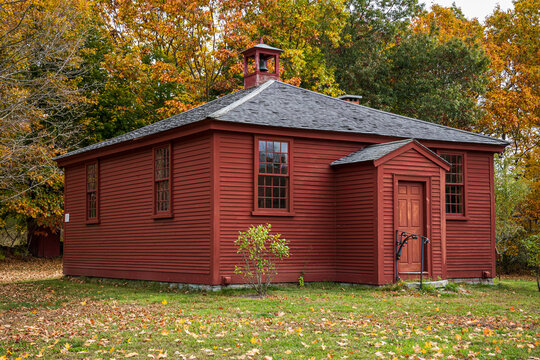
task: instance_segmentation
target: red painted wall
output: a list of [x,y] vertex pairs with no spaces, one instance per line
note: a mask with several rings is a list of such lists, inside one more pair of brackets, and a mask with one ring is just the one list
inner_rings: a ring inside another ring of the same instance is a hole
[[359,149],[360,144],[300,138],[295,138],[292,153],[293,161],[294,217],[268,216],[254,216],[250,214],[253,209],[253,162],[254,136],[247,133],[222,132],[216,134],[219,153],[218,159],[220,176],[219,183],[220,204],[219,217],[219,231],[220,275],[225,276],[232,276],[235,282],[242,280],[233,274],[235,264],[241,261],[234,244],[240,230],[244,230],[252,224],[271,223],[274,230],[290,241],[291,258],[285,261],[280,268],[278,281],[295,282],[303,272],[305,281],[327,281],[335,280],[336,238],[335,234],[336,220],[335,173],[330,166],[331,162]]
[[466,155],[466,181],[465,185],[466,199],[466,216],[464,220],[447,220],[447,244],[448,278],[475,278],[482,277],[482,271],[488,271],[493,278],[495,274],[494,221],[493,214],[494,210],[492,200],[494,184],[493,171],[493,157],[491,153],[469,151]]
[[336,280],[346,282],[357,282],[371,284],[377,284],[377,224],[376,220],[377,176],[377,169],[371,164],[353,164],[337,167],[335,180],[336,188],[336,217],[337,221],[336,236]]
[[[222,276],[231,276],[235,282],[241,281],[233,272],[235,264],[240,262],[234,243],[239,231],[253,224],[270,222],[275,230],[291,241],[291,256],[280,269],[279,281],[295,282],[302,273],[306,281],[332,280],[371,283],[392,282],[394,274],[393,174],[419,174],[431,177],[431,204],[432,276],[465,277],[481,277],[483,271],[494,271],[492,195],[493,183],[492,153],[468,151],[467,156],[467,220],[444,220],[443,170],[416,153],[405,153],[372,170],[359,165],[334,169],[330,166],[331,162],[359,149],[365,144],[359,135],[357,141],[338,139],[322,139],[323,133],[307,131],[301,135],[297,130],[292,150],[293,165],[294,217],[251,215],[253,208],[253,161],[254,137],[253,133],[216,130],[183,137],[180,130],[172,141],[173,170],[173,219],[152,219],[152,145],[100,158],[100,224],[85,224],[85,169],[82,163],[66,166],[65,212],[70,214],[70,222],[65,224],[64,269],[65,274],[195,283],[220,284]],[[283,137],[290,133],[286,129],[258,129]],[[449,233],[445,240],[445,225]],[[447,249],[447,264],[443,261]],[[383,230],[378,236],[375,228]],[[382,242],[378,248],[377,235]]]
[[211,226],[211,136],[207,134],[201,137],[175,140],[172,145],[174,217],[170,219],[152,219],[153,177],[152,146],[101,159],[99,164],[100,186],[100,224],[85,224],[85,164],[65,168],[65,212],[70,214],[70,222],[65,224],[64,273],[68,275],[80,275],[180,282],[209,282],[211,271],[210,230]]

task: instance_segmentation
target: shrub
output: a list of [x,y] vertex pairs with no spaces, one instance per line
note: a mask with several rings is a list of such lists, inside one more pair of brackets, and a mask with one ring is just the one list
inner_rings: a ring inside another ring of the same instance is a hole
[[305,286],[304,277],[305,276],[301,275],[298,278],[298,283],[299,287],[303,288]]
[[459,288],[459,285],[456,283],[451,281],[450,280],[444,288],[446,291],[457,292]]
[[269,285],[277,274],[278,263],[290,256],[289,252],[288,241],[280,236],[282,234],[271,234],[271,224],[262,224],[255,226],[253,225],[244,232],[240,232],[238,238],[235,242],[238,248],[237,253],[242,253],[243,265],[235,266],[235,273],[240,275],[249,282],[259,295],[265,295]]
[[523,245],[527,250],[527,259],[528,263],[534,270],[536,277],[538,290],[540,291],[540,233],[532,235],[523,241]]

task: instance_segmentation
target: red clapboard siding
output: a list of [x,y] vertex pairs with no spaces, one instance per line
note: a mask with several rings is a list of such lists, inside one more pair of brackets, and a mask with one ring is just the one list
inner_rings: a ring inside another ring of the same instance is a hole
[[466,216],[463,220],[446,219],[444,212],[444,170],[414,149],[407,150],[377,167],[370,163],[330,167],[332,162],[367,145],[363,138],[347,139],[324,139],[323,133],[280,131],[279,138],[287,138],[287,134],[295,134],[292,147],[293,216],[268,216],[252,215],[254,196],[254,133],[242,132],[233,129],[213,130],[185,137],[180,131],[172,142],[172,169],[173,219],[153,219],[153,144],[99,158],[99,224],[85,224],[85,167],[83,163],[68,165],[65,169],[65,212],[70,214],[70,222],[65,224],[64,269],[65,274],[192,283],[219,284],[222,276],[232,276],[233,282],[242,282],[234,273],[234,268],[241,260],[234,243],[238,233],[253,224],[272,223],[274,231],[279,232],[290,241],[291,257],[280,266],[278,281],[296,281],[301,274],[306,281],[341,281],[379,284],[392,282],[395,276],[394,231],[395,186],[397,180],[415,176],[426,181],[427,236],[431,239],[427,255],[428,270],[431,277],[481,277],[483,271],[490,271],[494,277],[493,153],[466,150]]
[[238,231],[244,230],[253,224],[271,223],[273,230],[280,233],[290,241],[291,257],[280,266],[278,281],[296,281],[303,272],[306,281],[335,280],[336,241],[335,236],[336,217],[335,206],[335,174],[329,163],[361,148],[360,144],[311,139],[295,138],[292,150],[292,179],[294,191],[294,207],[295,215],[291,217],[269,216],[257,216],[251,215],[253,208],[253,164],[254,138],[252,134],[223,132],[216,134],[219,154],[219,243],[220,275],[233,276],[233,280],[237,282],[242,280],[233,274],[235,264],[240,264],[241,258],[236,252],[234,241],[238,235]]
[[484,152],[467,152],[466,161],[466,181],[465,185],[466,199],[466,220],[447,220],[447,244],[448,278],[461,278],[482,277],[482,271],[489,271],[495,277],[495,263],[494,236],[492,224],[493,209],[492,205],[493,177],[492,169],[493,163],[493,154]]
[[100,224],[86,225],[85,220],[85,168],[83,164],[66,167],[65,172],[65,212],[70,214],[70,222],[65,224],[64,273],[68,275],[84,275],[178,282],[209,283],[211,268],[211,246],[210,242],[211,216],[211,136],[207,134],[196,138],[180,139],[172,143],[172,167],[173,219],[152,219],[153,180],[152,147],[146,147],[99,160],[100,187],[99,194]]
[[412,148],[402,154],[390,160],[379,168],[382,180],[380,198],[382,220],[379,224],[379,241],[382,241],[382,268],[380,281],[384,283],[393,282],[395,275],[395,220],[394,216],[395,200],[394,195],[396,178],[411,176],[425,181],[426,202],[425,210],[427,215],[426,224],[427,228],[426,235],[431,240],[427,248],[427,264],[430,277],[444,276],[444,262],[442,245],[444,235],[442,231],[442,207],[440,194],[442,174],[440,167]]
[[340,167],[336,170],[336,216],[337,220],[336,235],[336,281],[369,283],[370,284],[377,284],[377,232],[376,214],[377,172],[373,165],[354,164]]

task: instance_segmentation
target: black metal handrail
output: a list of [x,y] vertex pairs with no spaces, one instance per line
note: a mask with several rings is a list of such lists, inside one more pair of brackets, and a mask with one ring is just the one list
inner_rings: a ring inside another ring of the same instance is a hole
[[421,239],[422,243],[421,250],[421,260],[420,283],[420,289],[422,289],[423,281],[424,254],[424,248],[425,244],[429,243],[429,238],[416,234],[408,233],[400,230],[396,230],[396,281],[400,281],[399,272],[399,262],[401,255],[402,249],[407,243],[409,239]]

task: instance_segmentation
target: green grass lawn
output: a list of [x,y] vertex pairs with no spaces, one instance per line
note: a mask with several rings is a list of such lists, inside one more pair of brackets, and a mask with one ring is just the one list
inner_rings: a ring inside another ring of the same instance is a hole
[[322,283],[306,285],[303,289],[293,285],[273,288],[267,298],[252,298],[248,290],[225,291],[216,293],[176,290],[150,283],[131,281],[102,281],[80,278],[66,278],[0,285],[0,359],[34,358],[55,359],[140,359],[157,358],[180,359],[329,359],[503,359],[540,359],[539,340],[539,294],[533,281],[504,280],[493,286],[462,286],[458,291],[434,290],[423,292],[396,288],[378,289]]

